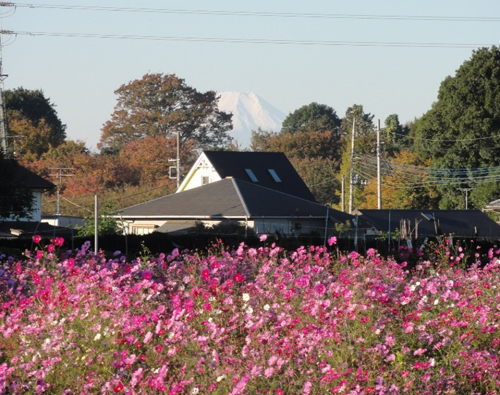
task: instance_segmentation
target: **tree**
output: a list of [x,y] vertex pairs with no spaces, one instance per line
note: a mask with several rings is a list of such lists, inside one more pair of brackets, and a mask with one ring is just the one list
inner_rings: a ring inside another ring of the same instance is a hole
[[[169,180],[169,168],[176,165],[170,159],[176,158],[176,137],[174,136],[168,138],[164,136],[146,136],[144,138],[132,141],[125,146],[120,152],[119,156],[132,170],[136,171],[140,179],[141,183],[149,184],[153,184],[159,181]],[[183,173],[187,172],[196,159],[196,144],[193,140],[189,140],[181,146],[180,155],[180,160],[181,166],[184,170]]]
[[199,147],[206,148],[222,147],[232,140],[228,133],[232,128],[231,115],[218,110],[218,99],[214,90],[202,93],[187,85],[184,80],[173,74],[157,74],[145,74],[140,80],[135,80],[123,85],[115,91],[118,101],[110,120],[103,126],[99,148],[116,152],[132,141],[149,136],[162,136],[168,138],[174,136],[179,132],[182,144],[192,139]]
[[[473,52],[471,58],[462,64],[454,76],[448,76],[440,85],[438,99],[429,111],[420,118],[412,131],[416,150],[422,158],[430,158],[433,168],[449,169],[449,176],[457,180],[439,185],[442,196],[440,203],[441,208],[463,207],[463,195],[456,187],[475,187],[476,182],[472,176],[468,178],[454,169],[468,169],[470,173],[475,169],[500,166],[500,49],[494,46],[490,48],[481,48]],[[497,198],[495,188],[489,194],[482,188],[480,201]]]
[[[98,229],[99,235],[107,235],[122,234],[122,228],[118,220],[111,215],[115,215],[117,212],[114,202],[105,202],[98,212]],[[90,216],[85,219],[84,226],[79,229],[78,236],[81,237],[87,237],[94,236],[95,232],[95,216]]]
[[31,190],[20,182],[18,177],[16,177],[19,166],[16,161],[5,159],[2,150],[0,150],[0,185],[2,186],[0,189],[0,219],[16,219],[20,217],[29,217],[33,210],[34,197]]
[[52,147],[56,147],[63,143],[66,136],[65,131],[66,127],[58,117],[54,104],[49,99],[45,97],[43,91],[39,90],[29,90],[22,88],[18,88],[14,90],[7,90],[5,93],[5,103],[8,135],[13,138],[13,142],[9,142],[11,146],[15,147],[16,151],[22,153],[23,160],[33,161],[39,158]]
[[411,146],[410,141],[408,138],[409,130],[410,130],[408,126],[404,126],[399,123],[399,119],[397,114],[391,114],[385,119],[384,124],[385,127],[382,129],[381,133],[384,144],[383,150],[388,154],[392,156],[397,152],[406,147]]
[[294,134],[298,132],[325,132],[323,131],[337,132],[340,126],[341,122],[334,109],[326,105],[314,102],[308,105],[305,105],[291,113],[286,117],[282,124],[281,133],[289,133]]

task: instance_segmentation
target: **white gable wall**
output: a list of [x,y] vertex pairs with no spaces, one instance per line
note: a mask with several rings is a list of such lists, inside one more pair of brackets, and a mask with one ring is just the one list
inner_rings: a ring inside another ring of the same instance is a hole
[[221,180],[220,176],[217,172],[204,153],[203,152],[194,164],[176,192],[177,193],[204,185],[204,184],[216,182]]

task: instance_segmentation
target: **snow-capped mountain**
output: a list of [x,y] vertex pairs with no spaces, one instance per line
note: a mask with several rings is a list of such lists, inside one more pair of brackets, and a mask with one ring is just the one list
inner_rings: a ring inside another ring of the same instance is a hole
[[262,130],[269,131],[280,131],[282,122],[286,118],[285,114],[260,97],[251,92],[221,92],[217,94],[220,98],[218,104],[221,111],[232,113],[233,131],[229,133],[238,143],[242,149],[250,146],[251,132],[258,130],[259,126]]

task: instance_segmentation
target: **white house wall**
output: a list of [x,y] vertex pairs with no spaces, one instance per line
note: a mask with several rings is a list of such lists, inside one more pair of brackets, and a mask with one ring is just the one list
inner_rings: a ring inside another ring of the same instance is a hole
[[[32,191],[33,199],[33,203],[32,208],[33,210],[31,211],[29,217],[28,215],[21,217],[18,218],[18,220],[23,221],[28,221],[39,222],[41,221],[42,213],[41,205],[42,199],[42,193],[43,192],[34,190]],[[14,217],[11,218],[14,219]]]
[[[243,226],[247,223],[248,228],[253,230],[258,234],[272,234],[278,232],[283,235],[294,235],[307,234],[313,232],[317,232],[323,235],[325,228],[325,221],[322,219],[283,219],[261,218],[259,219],[252,219],[247,221],[234,219],[233,221],[237,221]],[[168,221],[167,219],[135,220],[127,220],[123,219],[123,225],[126,230],[127,234],[135,234],[142,235],[151,233]],[[207,228],[218,224],[222,221],[210,219],[212,220],[200,220]]]

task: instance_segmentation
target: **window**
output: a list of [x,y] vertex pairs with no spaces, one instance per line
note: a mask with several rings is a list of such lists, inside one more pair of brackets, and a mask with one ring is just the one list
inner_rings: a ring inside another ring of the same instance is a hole
[[258,179],[257,178],[251,169],[245,169],[245,170],[247,174],[253,183],[254,182],[258,182]]
[[207,176],[202,176],[201,179],[201,184],[204,185],[209,184],[209,177]]
[[144,235],[153,233],[155,229],[155,226],[151,225],[140,225],[138,226],[132,226],[132,234],[137,235]]
[[423,212],[421,213],[423,217],[429,221],[433,220],[432,221],[436,220],[436,219],[433,214],[427,213],[423,213]]
[[268,169],[268,171],[274,180],[275,182],[279,183],[283,182],[281,180],[274,169]]

